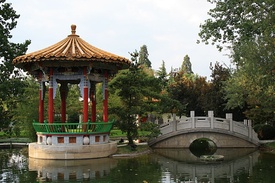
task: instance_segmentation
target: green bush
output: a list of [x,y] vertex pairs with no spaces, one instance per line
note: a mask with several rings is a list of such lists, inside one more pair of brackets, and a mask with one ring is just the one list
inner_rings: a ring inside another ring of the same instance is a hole
[[[79,123],[79,114],[77,113],[73,113],[69,115],[68,118],[68,122],[71,123]],[[73,125],[75,126],[71,126],[71,129],[76,129],[77,127],[77,125]]]
[[275,135],[275,128],[270,125],[263,125],[261,126],[260,126],[257,132],[258,136],[259,139],[262,140],[269,140],[274,139]]

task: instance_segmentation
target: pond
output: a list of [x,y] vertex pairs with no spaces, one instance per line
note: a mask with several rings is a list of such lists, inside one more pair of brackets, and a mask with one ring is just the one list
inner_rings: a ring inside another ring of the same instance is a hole
[[31,182],[88,182],[111,183],[200,183],[205,182],[210,183],[261,183],[270,183],[275,181],[275,155],[263,153],[249,149],[218,149],[216,153],[224,155],[224,160],[217,162],[204,162],[190,152],[189,149],[160,149],[156,150],[152,153],[132,158],[108,158],[84,160],[40,160],[28,158],[24,154],[22,149],[0,149],[0,182]]

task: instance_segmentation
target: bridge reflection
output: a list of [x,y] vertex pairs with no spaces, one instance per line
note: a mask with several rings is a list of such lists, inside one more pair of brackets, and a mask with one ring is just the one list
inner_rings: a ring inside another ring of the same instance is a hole
[[161,164],[163,171],[163,176],[162,174],[164,180],[174,180],[174,182],[193,182],[209,182],[214,183],[215,181],[220,182],[234,182],[234,178],[238,177],[238,174],[243,173],[251,174],[253,166],[258,162],[259,152],[249,148],[245,149],[218,149],[217,153],[225,156],[224,162],[216,162],[210,163],[202,162],[199,158],[195,156],[187,149],[156,149],[155,152],[160,156],[154,156],[155,161],[157,161]]

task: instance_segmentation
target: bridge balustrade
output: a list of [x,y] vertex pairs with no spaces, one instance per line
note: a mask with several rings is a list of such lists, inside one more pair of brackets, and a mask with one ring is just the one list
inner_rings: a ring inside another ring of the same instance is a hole
[[258,138],[252,127],[252,123],[251,120],[244,120],[244,122],[239,122],[233,121],[233,118],[231,113],[226,114],[226,118],[220,118],[214,117],[214,115],[213,111],[208,111],[208,116],[205,117],[201,116],[195,116],[195,112],[191,110],[190,115],[190,117],[182,120],[176,120],[174,115],[173,120],[173,121],[169,123],[166,123],[160,126],[161,134],[164,135],[175,131],[184,130],[190,130],[209,129],[209,131],[213,130],[217,130],[229,132],[230,133],[239,135],[244,136],[252,140],[258,141]]

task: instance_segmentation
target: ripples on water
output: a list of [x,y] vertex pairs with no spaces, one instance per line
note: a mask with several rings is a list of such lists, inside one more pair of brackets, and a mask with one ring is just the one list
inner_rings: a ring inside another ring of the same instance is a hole
[[202,162],[195,156],[190,153],[188,149],[168,150],[156,150],[154,153],[134,158],[106,158],[87,160],[44,160],[30,159],[23,155],[21,149],[0,149],[0,182],[60,182],[80,182],[125,183],[204,183],[202,182],[213,183],[257,183],[261,182],[266,183],[273,183],[275,179],[275,155],[259,153],[258,151],[250,153],[248,149],[233,149],[224,151],[218,150],[217,152],[225,155],[225,160],[221,162],[210,163]]

